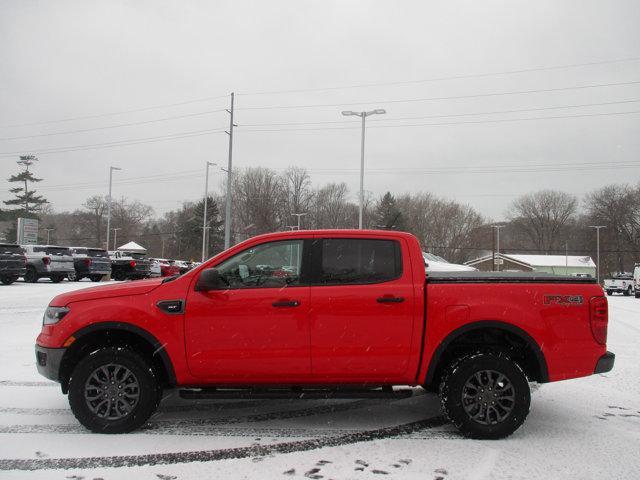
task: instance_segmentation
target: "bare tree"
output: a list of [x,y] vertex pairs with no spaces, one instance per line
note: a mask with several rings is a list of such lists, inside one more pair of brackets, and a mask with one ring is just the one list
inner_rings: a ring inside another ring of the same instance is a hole
[[[625,254],[626,250],[637,251],[640,244],[640,187],[634,188],[628,185],[621,185],[613,184],[594,191],[586,195],[584,202],[588,223],[604,225],[608,227],[601,232],[601,243],[612,246],[614,251],[604,256],[603,266],[605,271],[625,271],[625,265],[631,266],[635,259],[633,255]],[[628,258],[630,263],[625,263]]]
[[289,216],[289,221],[293,221],[292,214],[297,213],[308,213],[313,196],[313,192],[311,186],[311,180],[309,175],[305,169],[298,167],[289,167],[281,176],[281,180],[285,196],[285,214]]
[[451,201],[440,199],[428,193],[398,196],[397,203],[398,210],[404,215],[406,230],[416,235],[425,249],[442,256],[453,262],[460,262],[468,260],[472,255],[470,248],[476,232],[485,222],[484,218],[470,206]]
[[575,220],[577,209],[577,200],[575,196],[562,192],[550,190],[544,190],[521,196],[512,203],[508,211],[508,215],[511,225],[511,229],[517,233],[520,233],[527,243],[532,247],[546,253],[552,250],[561,248],[564,244],[567,231]]
[[334,229],[339,228],[354,227],[349,221],[353,215],[354,205],[350,205],[348,201],[348,189],[346,183],[330,183],[315,191],[311,211],[312,223],[315,228],[327,228]]
[[247,229],[254,234],[266,233],[281,230],[288,224],[289,219],[285,219],[286,211],[286,195],[281,178],[272,170],[260,167],[240,171],[234,176],[233,183],[234,227],[236,234],[244,234]]

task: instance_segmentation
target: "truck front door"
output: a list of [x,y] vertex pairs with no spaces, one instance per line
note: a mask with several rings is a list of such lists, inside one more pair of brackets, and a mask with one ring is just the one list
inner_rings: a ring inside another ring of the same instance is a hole
[[191,373],[196,376],[225,383],[294,382],[310,375],[309,331],[308,327],[309,287],[302,284],[301,275],[304,240],[288,240],[267,242],[244,250],[216,266],[225,286],[219,290],[191,291],[186,301],[185,324],[187,359]]

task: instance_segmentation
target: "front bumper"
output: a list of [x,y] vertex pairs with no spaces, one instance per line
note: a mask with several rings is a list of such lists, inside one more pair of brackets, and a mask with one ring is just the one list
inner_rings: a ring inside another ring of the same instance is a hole
[[63,356],[66,350],[65,348],[47,348],[36,344],[35,348],[37,369],[40,374],[49,379],[60,383],[60,368]]
[[615,359],[615,354],[611,352],[607,351],[605,354],[600,357],[595,367],[594,374],[605,373],[611,371],[614,365]]

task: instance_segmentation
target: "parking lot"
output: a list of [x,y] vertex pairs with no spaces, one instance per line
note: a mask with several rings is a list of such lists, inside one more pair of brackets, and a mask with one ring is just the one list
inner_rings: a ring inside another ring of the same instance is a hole
[[158,412],[144,429],[132,434],[112,436],[88,433],[75,419],[58,387],[36,373],[33,345],[46,304],[58,293],[92,286],[91,281],[53,283],[43,280],[35,284],[16,283],[0,289],[0,324],[2,331],[0,354],[0,467],[3,478],[167,479],[192,478],[414,478],[419,479],[544,478],[639,478],[640,464],[637,447],[640,442],[640,299],[618,296],[610,297],[609,349],[617,354],[613,372],[582,379],[544,385],[534,390],[529,420],[510,438],[498,441],[476,441],[464,439],[442,419],[437,397],[417,389],[413,397],[401,400],[236,400],[188,402],[178,398],[176,391],[168,391]]

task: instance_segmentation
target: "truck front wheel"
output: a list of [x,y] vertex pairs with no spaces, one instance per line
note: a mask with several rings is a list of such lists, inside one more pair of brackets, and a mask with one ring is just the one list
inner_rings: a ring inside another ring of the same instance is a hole
[[505,355],[495,352],[480,351],[460,358],[451,365],[443,376],[440,386],[440,396],[443,412],[462,434],[470,438],[483,439],[500,439],[508,436],[520,427],[528,414],[530,406],[530,390],[527,377],[519,366]]
[[161,398],[162,391],[158,384],[156,377],[149,363],[138,354],[124,347],[109,347],[95,351],[82,359],[75,368],[69,382],[69,403],[74,414],[80,423],[93,432],[114,434],[130,432],[142,426],[156,410]]

